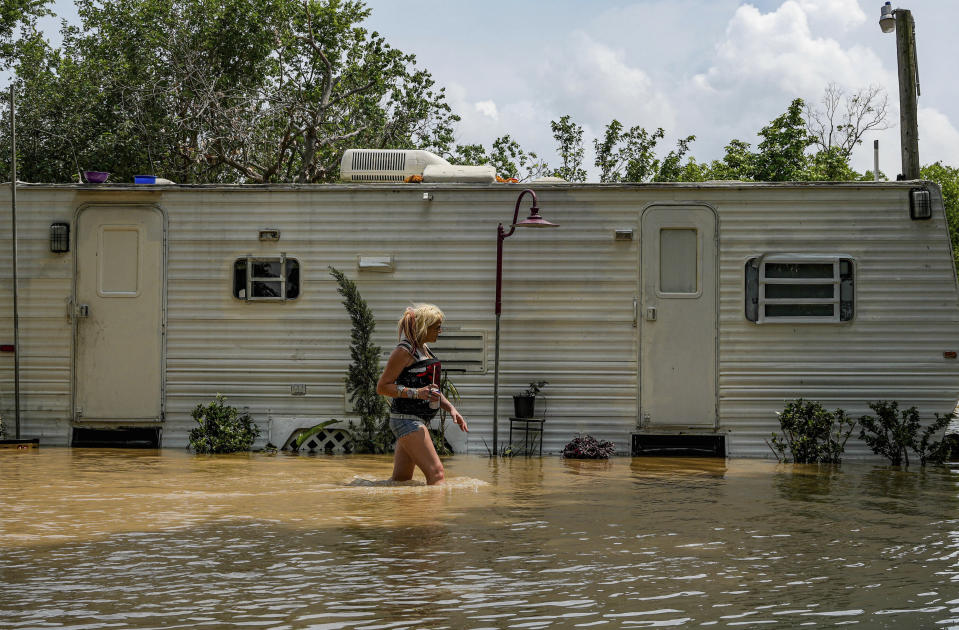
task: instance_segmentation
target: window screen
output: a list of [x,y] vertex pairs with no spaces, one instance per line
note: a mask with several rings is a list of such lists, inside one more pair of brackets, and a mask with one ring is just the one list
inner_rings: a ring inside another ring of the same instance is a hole
[[233,294],[237,299],[252,301],[280,301],[296,299],[299,294],[300,275],[298,261],[283,255],[277,257],[246,257],[235,260],[233,271]]
[[838,322],[852,320],[854,313],[854,265],[851,258],[836,256],[794,256],[777,254],[749,259],[746,264],[745,271],[746,319],[757,323],[774,322]]

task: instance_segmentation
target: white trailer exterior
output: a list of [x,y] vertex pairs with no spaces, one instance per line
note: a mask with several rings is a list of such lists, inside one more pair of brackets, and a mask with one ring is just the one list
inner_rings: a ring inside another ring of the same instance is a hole
[[[534,380],[547,380],[544,452],[557,452],[578,431],[614,441],[619,453],[629,453],[633,434],[723,435],[728,456],[771,456],[764,440],[779,427],[776,412],[799,396],[860,416],[880,398],[918,406],[925,421],[955,408],[959,388],[959,294],[941,196],[936,185],[922,182],[762,184],[743,183],[622,185],[534,184],[543,216],[562,226],[553,230],[519,230],[505,242],[498,441],[506,442],[512,395]],[[467,370],[453,374],[472,433],[447,432],[457,452],[484,453],[491,442],[496,225],[510,220],[522,184],[347,184],[312,186],[97,186],[20,184],[17,194],[21,411],[21,437],[68,445],[75,427],[161,426],[163,447],[186,446],[193,407],[223,392],[230,403],[250,411],[266,440],[282,445],[293,425],[334,418],[346,419],[343,378],[349,361],[350,323],[327,267],[334,266],[353,278],[378,319],[377,340],[386,356],[395,343],[395,320],[410,302],[435,302],[448,317],[436,350],[448,365]],[[0,199],[0,345],[13,344],[10,191],[6,185]],[[279,281],[246,281],[243,270],[249,257],[297,267],[296,299],[246,300],[254,284],[282,291]],[[10,436],[14,423],[14,360],[11,351],[0,353],[0,413]],[[927,221],[910,218],[910,190],[930,190],[933,215]],[[70,224],[70,252],[51,253],[48,234],[55,221]],[[760,284],[767,303],[747,308],[747,284],[753,297]],[[853,437],[846,456],[867,455],[865,446]]]

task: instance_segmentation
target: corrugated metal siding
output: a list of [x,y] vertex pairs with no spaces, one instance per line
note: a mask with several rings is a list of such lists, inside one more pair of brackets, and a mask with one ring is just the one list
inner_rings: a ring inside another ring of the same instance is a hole
[[[49,251],[48,231],[50,223],[57,221],[72,222],[73,210],[69,203],[70,195],[60,191],[18,191],[18,308],[20,316],[19,334],[20,338],[21,438],[41,437],[45,443],[64,444],[69,438],[72,329],[67,318],[66,301],[72,290],[72,254],[54,254]],[[0,273],[0,343],[12,344],[14,340],[13,322],[12,245],[9,184],[0,193]],[[14,356],[3,352],[0,356],[0,414],[3,418],[7,437],[15,436]]]
[[[343,376],[348,365],[349,321],[327,267],[334,265],[355,280],[379,321],[377,340],[386,355],[395,344],[395,322],[405,306],[414,301],[435,302],[447,313],[447,329],[484,330],[487,334],[487,364],[493,364],[496,223],[509,220],[517,190],[470,192],[436,191],[432,204],[423,203],[420,189],[348,192],[332,191],[260,194],[234,193],[202,198],[202,211],[195,207],[198,197],[172,197],[163,201],[170,218],[167,444],[190,427],[186,411],[212,392],[221,391],[257,416],[344,417]],[[611,242],[614,223],[579,227],[574,231],[520,231],[506,242],[500,374],[500,442],[507,440],[512,393],[521,391],[530,380],[548,379],[549,421],[545,450],[557,450],[579,429],[614,433],[625,450],[636,413],[637,349],[632,321],[632,300],[636,290],[636,244]],[[251,304],[232,299],[228,291],[234,258],[280,252],[297,259],[301,266],[301,298],[287,304]],[[460,406],[471,426],[468,449],[482,453],[491,441],[491,371],[485,374],[453,374],[462,398]],[[393,254],[396,267],[392,274],[357,272],[359,254]],[[547,217],[570,222],[582,208],[554,202]],[[261,244],[255,239],[258,228],[280,228],[282,237],[279,243]],[[197,365],[196,356],[228,358],[223,367]],[[307,384],[307,396],[291,397],[290,384]],[[454,426],[449,439],[459,448],[468,445]],[[587,415],[583,407],[595,400]],[[442,357],[442,337],[436,348]]]
[[[578,431],[613,440],[627,454],[637,411],[639,339],[633,324],[633,300],[638,294],[640,211],[652,201],[706,200],[720,216],[719,417],[732,455],[769,455],[763,440],[778,426],[774,412],[799,394],[858,415],[867,411],[865,401],[883,398],[919,405],[926,417],[955,403],[959,369],[941,357],[959,338],[956,286],[941,212],[930,222],[909,222],[905,186],[733,187],[653,187],[545,186],[538,189],[543,216],[562,225],[558,230],[519,230],[505,242],[499,412],[501,445],[507,439],[511,397],[532,380],[548,380],[545,452],[557,452]],[[343,376],[348,365],[349,321],[326,266],[334,265],[356,281],[379,321],[377,340],[386,355],[395,343],[395,319],[411,301],[436,302],[447,314],[447,329],[486,330],[488,374],[454,374],[471,431],[467,443],[454,426],[449,433],[454,446],[483,454],[491,438],[496,223],[509,221],[519,187],[432,187],[434,201],[422,202],[423,187],[338,186],[302,189],[179,188],[155,192],[101,189],[89,193],[69,188],[30,188],[18,195],[21,238],[21,326],[27,435],[65,441],[68,434],[71,332],[64,310],[71,290],[72,256],[48,253],[45,231],[52,220],[72,220],[74,209],[87,200],[157,202],[168,215],[168,312],[165,446],[183,446],[193,422],[189,411],[220,391],[239,407],[247,407],[265,431],[269,417],[344,418]],[[856,321],[839,325],[754,325],[743,318],[743,265],[748,257],[772,252],[843,253],[857,258]],[[283,253],[300,261],[301,298],[287,303],[245,303],[231,297],[233,261],[239,257]],[[0,356],[0,414],[12,417],[12,358]],[[394,273],[359,273],[358,255],[393,254]],[[8,271],[0,266],[0,331],[12,330]],[[281,230],[280,242],[260,243],[256,233],[267,227]],[[613,242],[615,229],[634,229],[636,241]],[[9,225],[9,198],[0,197],[0,223]],[[10,239],[0,230],[0,258],[9,257]],[[306,396],[291,396],[291,384],[306,384]],[[861,445],[850,443],[851,454],[862,453]]]
[[[771,456],[764,440],[779,427],[775,414],[789,400],[800,396],[822,402],[829,410],[840,406],[855,418],[870,411],[866,403],[877,400],[899,400],[902,406],[917,405],[925,420],[952,409],[959,394],[959,365],[941,354],[959,346],[956,284],[941,206],[931,221],[911,221],[908,217],[908,191],[865,187],[852,196],[836,190],[785,194],[759,193],[750,197],[750,204],[725,204],[721,207],[720,390],[720,422],[729,432],[730,455]],[[744,263],[750,257],[767,253],[796,253],[850,254],[856,261],[856,313],[853,321],[836,325],[751,324],[743,316]],[[858,439],[848,441],[847,456],[868,455],[868,451]]]

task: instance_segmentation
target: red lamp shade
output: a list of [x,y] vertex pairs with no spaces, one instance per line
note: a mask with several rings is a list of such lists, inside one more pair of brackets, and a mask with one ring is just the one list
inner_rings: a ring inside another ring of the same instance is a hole
[[540,216],[538,207],[534,205],[531,208],[530,215],[525,219],[512,225],[512,227],[559,227],[559,225],[548,221]]

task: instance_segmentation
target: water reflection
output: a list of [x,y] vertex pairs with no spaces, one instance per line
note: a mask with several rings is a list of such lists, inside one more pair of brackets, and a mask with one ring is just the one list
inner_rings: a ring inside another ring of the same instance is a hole
[[43,449],[34,453],[0,453],[0,627],[91,628],[229,626],[348,628],[436,627],[541,628],[587,627],[822,626],[854,623],[868,628],[935,627],[959,623],[955,593],[959,547],[957,476],[944,470],[908,471],[851,462],[835,468],[717,459],[617,459],[606,462],[455,457],[446,462],[448,487],[387,483],[392,465],[388,457],[194,456],[182,452]]

